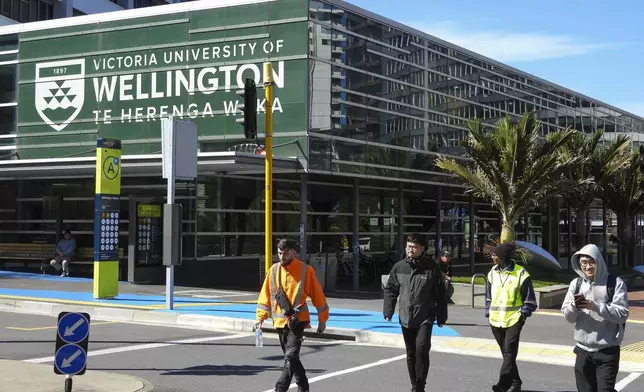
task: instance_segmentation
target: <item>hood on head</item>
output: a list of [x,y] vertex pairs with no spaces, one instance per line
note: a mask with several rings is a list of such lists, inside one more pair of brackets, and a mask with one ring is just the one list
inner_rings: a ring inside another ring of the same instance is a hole
[[595,260],[596,264],[595,276],[594,279],[596,282],[606,278],[608,274],[608,270],[602,255],[599,249],[596,245],[592,244],[588,244],[581,249],[573,255],[571,260],[573,269],[580,277],[585,278],[586,276],[581,269],[579,258],[583,255],[592,257]]
[[505,243],[497,246],[491,251],[498,256],[501,261],[501,265],[507,265],[513,260],[511,260],[515,250],[515,245],[511,243]]

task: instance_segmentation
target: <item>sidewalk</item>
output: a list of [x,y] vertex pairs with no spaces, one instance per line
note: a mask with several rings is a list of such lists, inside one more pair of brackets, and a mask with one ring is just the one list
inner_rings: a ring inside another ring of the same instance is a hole
[[[52,365],[32,364],[18,361],[4,360],[0,359],[0,379],[3,383],[5,390],[12,391],[57,392],[64,391],[65,376],[54,374]],[[78,392],[144,392],[153,390],[153,386],[147,382],[131,376],[121,374],[101,372],[88,370],[84,375],[73,377],[73,391]]]

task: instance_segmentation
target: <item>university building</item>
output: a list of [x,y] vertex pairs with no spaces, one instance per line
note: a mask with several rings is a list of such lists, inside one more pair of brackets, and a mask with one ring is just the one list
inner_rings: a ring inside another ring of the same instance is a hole
[[[121,279],[136,282],[163,281],[158,231],[153,236],[145,223],[157,206],[165,203],[166,186],[161,174],[161,117],[173,116],[194,122],[199,128],[198,179],[177,183],[177,201],[183,204],[183,265],[175,270],[177,285],[256,288],[260,282],[264,244],[264,157],[259,154],[256,141],[246,140],[238,123],[240,98],[235,92],[249,76],[260,86],[264,80],[262,62],[272,61],[275,84],[273,107],[274,125],[273,244],[284,235],[298,239],[302,257],[324,272],[327,288],[366,290],[388,261],[400,258],[405,235],[415,231],[427,235],[430,255],[440,248],[452,251],[458,273],[472,273],[472,265],[486,262],[479,257],[482,244],[500,233],[499,216],[486,200],[472,200],[454,179],[433,166],[438,153],[464,158],[458,142],[467,136],[466,120],[477,116],[490,126],[507,114],[514,118],[536,109],[545,133],[570,127],[589,133],[604,128],[608,139],[624,133],[640,144],[644,119],[341,1],[287,0],[225,1],[217,2],[195,1],[18,24],[0,27],[0,257],[5,269],[37,268],[50,257],[63,229],[71,229],[77,242],[77,261],[92,261],[94,238],[94,183],[97,137],[122,140],[122,192],[118,239],[121,255]],[[566,257],[568,206],[556,200],[529,214],[517,227],[518,238],[538,244],[557,257]],[[605,233],[615,228],[600,203],[591,209],[593,241],[613,248]],[[354,258],[380,265],[376,271],[363,267],[358,288],[351,279]],[[258,127],[264,129],[265,100],[259,87]],[[72,274],[82,274],[82,264],[72,265]]]

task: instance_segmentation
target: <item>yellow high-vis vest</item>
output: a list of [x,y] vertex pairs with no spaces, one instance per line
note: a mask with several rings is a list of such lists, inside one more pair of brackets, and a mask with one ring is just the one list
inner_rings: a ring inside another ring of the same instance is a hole
[[490,284],[491,303],[489,309],[489,322],[492,326],[502,328],[508,328],[519,322],[521,318],[521,308],[524,304],[521,293],[521,288],[524,282],[530,275],[525,269],[517,264],[515,264],[512,270],[505,269],[503,270],[493,267],[488,274],[487,278]]

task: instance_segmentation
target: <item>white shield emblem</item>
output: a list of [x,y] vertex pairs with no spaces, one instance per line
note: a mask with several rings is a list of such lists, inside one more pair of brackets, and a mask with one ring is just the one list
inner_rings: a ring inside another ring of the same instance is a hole
[[36,64],[35,104],[37,112],[46,123],[57,131],[61,131],[78,116],[83,106],[85,89],[85,59],[68,60]]

